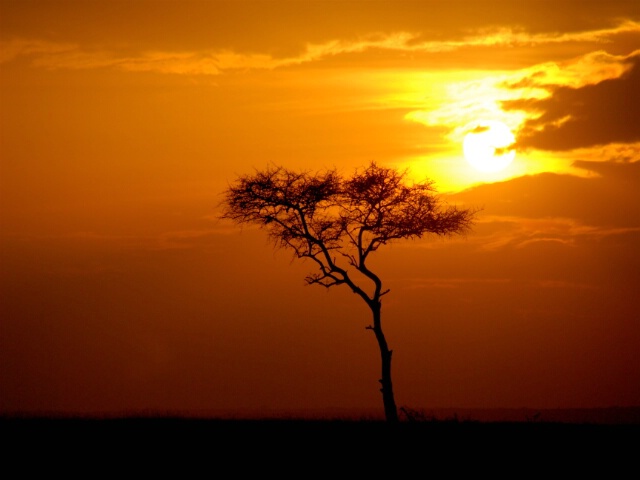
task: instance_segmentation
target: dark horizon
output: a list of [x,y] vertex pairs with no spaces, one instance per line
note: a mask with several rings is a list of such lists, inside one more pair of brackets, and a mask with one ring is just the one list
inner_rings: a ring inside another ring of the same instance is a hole
[[[619,407],[614,406],[595,408],[565,408],[549,409],[519,408],[452,408],[410,409],[400,408],[400,421],[408,423],[535,423],[610,425],[640,425],[640,407]],[[164,420],[175,419],[213,421],[217,420],[230,421],[313,421],[381,422],[385,421],[383,413],[380,409],[365,410],[337,408],[324,408],[326,409],[308,410],[302,409],[294,411],[280,412],[263,409],[248,411],[240,411],[233,409],[225,411],[180,412],[160,411],[88,412],[83,413],[71,412],[6,412],[0,415],[1,420],[124,420],[149,419]]]

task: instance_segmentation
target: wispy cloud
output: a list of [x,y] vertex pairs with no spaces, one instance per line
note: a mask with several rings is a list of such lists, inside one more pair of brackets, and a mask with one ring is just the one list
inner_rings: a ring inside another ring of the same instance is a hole
[[639,52],[635,51],[628,55],[615,55],[600,49],[562,62],[545,62],[524,70],[516,74],[514,79],[504,82],[502,86],[509,89],[523,90],[531,92],[533,97],[547,97],[549,89],[562,85],[567,87],[578,88],[599,83],[605,80],[618,78],[630,70],[633,66],[629,59]]
[[297,56],[279,58],[269,54],[236,52],[231,50],[167,51],[156,51],[133,54],[123,54],[113,50],[91,50],[72,44],[26,39],[16,39],[0,42],[0,63],[26,56],[33,59],[33,64],[40,67],[55,69],[115,68],[127,71],[140,71],[189,75],[216,75],[239,70],[254,70],[282,68],[317,61],[337,55],[363,52],[376,49],[418,53],[434,53],[481,47],[497,46],[504,47],[531,46],[579,42],[606,43],[617,35],[640,33],[640,22],[626,21],[616,27],[582,32],[560,33],[530,33],[522,30],[498,29],[475,31],[462,38],[454,40],[423,40],[423,34],[412,32],[397,32],[385,34],[374,34],[354,39],[337,39],[321,43],[308,43]]
[[80,48],[76,45],[71,43],[57,43],[34,39],[14,39],[10,40],[0,41],[0,64],[5,63],[23,56],[29,56],[38,58],[70,52],[76,51]]
[[554,243],[571,247],[585,241],[598,241],[604,238],[640,232],[640,227],[609,227],[586,225],[570,218],[530,218],[499,216],[481,218],[480,223],[484,223],[485,231],[490,231],[484,235],[476,236],[471,240],[483,250],[496,250],[506,248],[522,249],[535,244]]
[[405,33],[397,33],[386,35],[375,35],[354,41],[336,40],[320,44],[308,44],[299,56],[280,58],[265,54],[235,52],[231,50],[189,51],[178,52],[158,51],[143,52],[135,55],[123,54],[114,51],[82,49],[79,45],[22,39],[0,42],[0,62],[7,62],[20,57],[30,57],[34,66],[50,69],[77,69],[114,68],[126,71],[139,71],[169,74],[200,75],[219,75],[226,72],[250,70],[268,70],[297,65],[320,60],[324,58],[341,54],[361,52],[372,49],[388,49],[399,50],[412,49],[407,45],[416,35]]

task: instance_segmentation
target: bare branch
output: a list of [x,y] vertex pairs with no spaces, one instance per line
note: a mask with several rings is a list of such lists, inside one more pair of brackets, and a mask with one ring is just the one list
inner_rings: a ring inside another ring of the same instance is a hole
[[[431,182],[407,184],[405,171],[381,167],[374,162],[349,178],[341,177],[335,169],[317,173],[292,171],[281,167],[273,167],[240,177],[225,193],[222,217],[240,223],[254,224],[264,229],[277,246],[291,249],[298,258],[309,258],[318,266],[319,272],[306,278],[307,283],[329,287],[345,283],[368,302],[378,299],[389,290],[382,291],[380,279],[366,265],[367,258],[381,246],[398,240],[420,238],[428,234],[443,236],[465,233],[471,228],[476,211],[446,205],[437,198]],[[370,296],[350,279],[347,269],[339,265],[332,251],[337,252],[347,265],[361,272],[374,283],[374,292]]]

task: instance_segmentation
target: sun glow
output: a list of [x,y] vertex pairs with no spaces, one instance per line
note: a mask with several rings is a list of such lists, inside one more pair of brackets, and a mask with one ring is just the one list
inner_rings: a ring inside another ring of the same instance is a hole
[[464,131],[466,132],[463,142],[463,149],[464,155],[469,164],[481,172],[491,173],[501,171],[510,165],[515,156],[515,151],[513,145],[515,141],[515,137],[508,127],[503,122],[492,120],[482,120],[472,122],[465,126]]

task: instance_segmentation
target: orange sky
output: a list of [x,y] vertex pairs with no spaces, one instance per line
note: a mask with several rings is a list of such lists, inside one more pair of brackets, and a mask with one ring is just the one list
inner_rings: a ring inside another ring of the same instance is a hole
[[[635,1],[240,1],[0,1],[0,411],[87,413],[116,412],[289,412],[329,408],[382,409],[378,385],[379,356],[366,306],[347,289],[304,286],[304,276],[315,268],[270,245],[264,232],[216,220],[222,192],[236,177],[272,165],[313,170],[335,167],[346,174],[371,162],[407,170],[416,180],[432,179],[446,201],[482,208],[475,229],[464,238],[411,241],[380,249],[372,265],[391,291],[383,300],[383,326],[392,351],[394,388],[398,405],[413,408],[572,408],[640,405],[640,4]],[[487,175],[476,170],[462,157],[464,126],[479,119],[503,121],[515,135],[516,158],[505,170]]]

